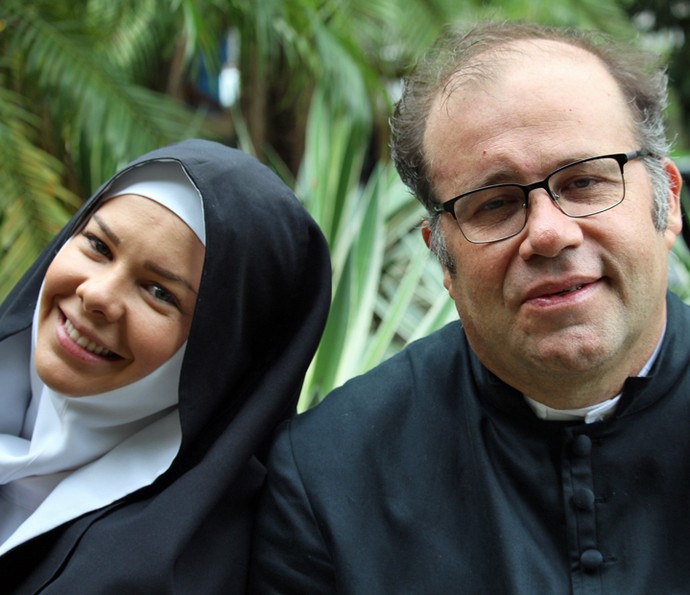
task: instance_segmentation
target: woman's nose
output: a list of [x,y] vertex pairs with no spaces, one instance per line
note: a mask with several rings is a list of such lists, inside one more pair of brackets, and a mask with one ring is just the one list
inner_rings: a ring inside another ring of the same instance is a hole
[[532,192],[529,202],[529,211],[525,227],[527,232],[520,246],[520,256],[526,260],[535,256],[542,256],[550,258],[556,257],[562,250],[579,245],[584,239],[583,232],[577,219],[573,219],[562,212],[545,190],[539,189]]
[[119,319],[124,311],[124,288],[121,278],[111,269],[96,275],[91,275],[77,287],[76,294],[80,298],[85,311],[103,317],[109,322],[113,322]]

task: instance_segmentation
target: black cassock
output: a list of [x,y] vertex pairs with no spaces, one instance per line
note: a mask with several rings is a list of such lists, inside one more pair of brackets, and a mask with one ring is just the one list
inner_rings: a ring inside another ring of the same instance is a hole
[[670,294],[668,328],[650,377],[628,379],[613,419],[590,424],[538,420],[521,395],[490,374],[471,351],[458,322],[412,345],[370,373],[349,382],[313,410],[285,424],[276,442],[269,466],[268,489],[259,514],[251,582],[251,593],[312,594],[525,594],[690,594],[690,308]]

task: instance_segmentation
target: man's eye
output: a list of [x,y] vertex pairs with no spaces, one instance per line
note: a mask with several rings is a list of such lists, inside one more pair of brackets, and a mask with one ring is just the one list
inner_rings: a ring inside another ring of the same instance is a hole
[[570,184],[573,188],[578,189],[585,189],[590,187],[596,184],[598,181],[591,177],[581,177],[583,178],[578,178],[572,181]]
[[518,197],[508,194],[485,197],[487,198],[476,202],[468,212],[468,218],[478,219],[479,218],[484,219],[510,216],[521,209],[523,201],[522,197]]
[[500,209],[508,207],[513,208],[515,203],[515,199],[511,197],[498,197],[487,201],[482,204],[478,210],[479,211],[491,211]]

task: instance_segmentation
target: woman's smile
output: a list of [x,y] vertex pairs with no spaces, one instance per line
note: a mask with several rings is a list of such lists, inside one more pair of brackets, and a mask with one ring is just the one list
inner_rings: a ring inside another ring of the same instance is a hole
[[61,319],[62,327],[72,341],[84,350],[101,358],[109,360],[123,359],[121,356],[104,346],[97,343],[88,337],[82,334],[77,330],[72,322],[61,312]]
[[72,396],[86,396],[113,390],[132,383],[150,374],[175,354],[187,338],[196,301],[205,251],[204,246],[192,230],[176,214],[156,202],[136,195],[123,195],[105,202],[93,215],[86,225],[56,256],[47,272],[42,297],[35,356],[36,368],[42,380],[50,387]]

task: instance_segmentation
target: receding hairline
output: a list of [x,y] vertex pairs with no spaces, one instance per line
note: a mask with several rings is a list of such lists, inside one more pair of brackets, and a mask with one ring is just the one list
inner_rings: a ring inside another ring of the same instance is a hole
[[[551,42],[586,52],[598,59],[616,83],[631,111],[636,136],[641,145],[647,146],[657,155],[666,155],[669,149],[662,117],[667,101],[667,75],[658,55],[598,30],[557,27],[518,21],[486,21],[471,25],[449,24],[431,47],[419,59],[404,81],[402,94],[390,119],[391,133],[391,153],[400,177],[430,212],[435,201],[433,188],[428,178],[423,143],[428,118],[435,100],[444,89],[451,89],[460,80],[455,73],[462,73],[476,81],[484,80],[497,66],[492,66],[485,56],[504,53],[507,48],[513,51],[516,43]],[[467,69],[471,63],[473,72]]]
[[572,57],[573,61],[580,57],[588,56],[591,61],[598,64],[602,69],[608,73],[612,81],[622,94],[620,86],[610,71],[607,64],[600,56],[578,43],[572,43],[567,39],[535,38],[509,39],[504,43],[488,47],[448,74],[445,81],[440,81],[440,85],[432,105],[437,103],[439,99],[446,99],[458,89],[466,85],[476,85],[478,89],[489,84],[507,68],[516,63],[517,58],[527,58],[536,54],[552,55],[562,58]]
[[566,40],[545,38],[527,38],[523,39],[508,40],[504,43],[486,48],[456,69],[438,89],[427,113],[422,138],[422,152],[426,174],[430,183],[429,188],[430,195],[434,200],[436,190],[434,152],[429,149],[430,122],[435,115],[444,110],[449,119],[462,118],[462,113],[451,115],[455,108],[451,104],[454,94],[466,92],[473,100],[472,96],[487,90],[491,91],[491,86],[500,83],[504,75],[508,75],[513,67],[526,72],[529,68],[527,60],[551,56],[565,65],[569,62],[579,65],[592,66],[609,79],[611,92],[610,101],[615,102],[627,112],[630,134],[635,135],[634,112],[619,82],[612,74],[606,62],[597,54],[579,44],[570,43]]

